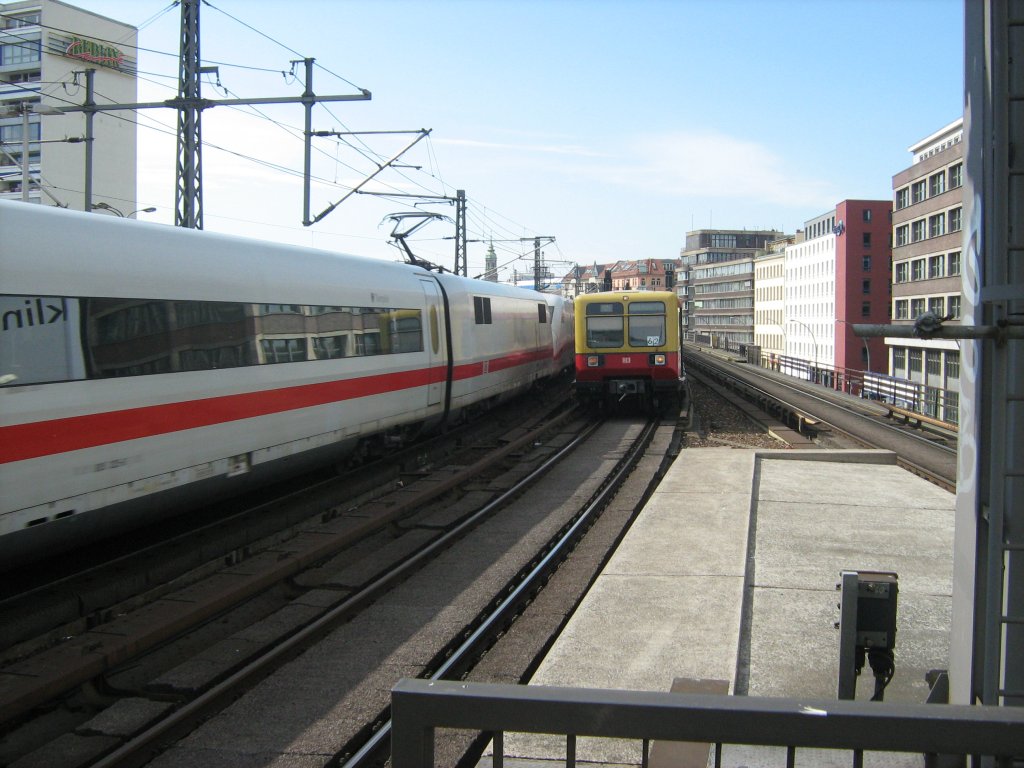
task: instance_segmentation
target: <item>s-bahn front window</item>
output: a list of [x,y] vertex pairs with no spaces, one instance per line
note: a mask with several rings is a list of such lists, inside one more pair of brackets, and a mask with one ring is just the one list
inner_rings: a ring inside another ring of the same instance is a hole
[[665,303],[660,301],[630,302],[628,324],[630,346],[641,347],[657,347],[666,343],[666,336]]
[[614,348],[623,346],[624,342],[623,319],[624,309],[621,302],[597,302],[586,305],[586,323],[587,345],[593,348]]

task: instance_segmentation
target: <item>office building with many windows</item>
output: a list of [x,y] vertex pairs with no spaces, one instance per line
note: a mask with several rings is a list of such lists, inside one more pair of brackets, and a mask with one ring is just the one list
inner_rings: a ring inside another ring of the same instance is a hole
[[683,327],[715,346],[733,343],[752,344],[754,340],[754,257],[764,251],[769,243],[782,237],[783,233],[773,230],[709,230],[687,232],[685,246],[681,253],[682,267],[685,277],[683,283],[689,300],[687,306],[688,315]]
[[[959,119],[909,148],[913,158],[911,166],[893,176],[894,205],[892,227],[893,245],[892,314],[894,323],[909,325],[928,311],[950,323],[959,324],[962,294],[961,275],[962,254],[964,153],[963,120]],[[958,403],[960,356],[956,340],[886,337],[891,375],[920,384],[920,402],[910,404],[931,415],[954,423],[958,422]]]
[[[126,215],[136,208],[136,116],[131,110],[97,111],[92,120],[92,142],[86,142],[87,120],[84,112],[59,113],[61,108],[81,107],[87,101],[89,77],[92,81],[92,98],[97,105],[136,103],[136,28],[56,0],[21,0],[0,5],[0,198],[30,201],[81,210],[85,208],[87,182],[91,184],[91,202]],[[87,153],[91,153],[91,173],[86,177]]]

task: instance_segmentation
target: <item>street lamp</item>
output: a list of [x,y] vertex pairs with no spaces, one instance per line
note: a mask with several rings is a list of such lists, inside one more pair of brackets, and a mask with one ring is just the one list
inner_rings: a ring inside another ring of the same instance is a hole
[[92,209],[98,209],[107,211],[118,217],[125,218],[130,218],[141,212],[150,213],[154,212],[158,209],[152,206],[132,211],[127,214],[125,214],[115,207],[105,202],[100,202],[92,205]]
[[811,337],[814,351],[814,364],[813,373],[815,383],[817,380],[817,369],[818,347],[816,339],[812,330],[807,324],[794,318],[789,318],[791,319],[785,322],[793,322],[798,324],[807,330]]
[[0,117],[9,117],[21,114],[22,120],[22,201],[29,202],[30,173],[29,168],[29,132],[30,122],[29,118],[30,114],[45,115],[60,115],[65,113],[61,110],[50,106],[32,102],[23,102],[19,104],[0,107]]
[[[872,372],[871,363],[870,350],[867,338],[863,337],[862,339],[864,347],[866,363],[866,372]],[[836,322],[846,324],[853,326],[852,322],[837,317]]]

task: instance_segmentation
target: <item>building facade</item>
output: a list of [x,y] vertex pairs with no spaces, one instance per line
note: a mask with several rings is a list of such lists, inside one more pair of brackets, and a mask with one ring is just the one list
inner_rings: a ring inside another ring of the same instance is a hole
[[689,331],[704,337],[713,345],[732,343],[750,344],[754,342],[754,257],[771,242],[783,236],[781,232],[762,230],[709,230],[688,231],[681,257],[683,271],[687,273],[685,283],[688,313],[684,327]]
[[785,317],[782,324],[785,332],[786,355],[811,361],[815,369],[887,370],[882,340],[861,339],[852,332],[854,323],[883,323],[888,322],[891,248],[889,243],[891,202],[887,200],[845,200],[834,209],[806,222],[803,241],[787,247],[785,253]]
[[[927,312],[959,325],[962,299],[961,272],[962,254],[964,154],[963,120],[959,119],[909,148],[913,158],[912,165],[893,177],[894,207],[892,219],[893,254],[892,317],[895,324],[910,324]],[[960,371],[960,352],[955,340],[900,338],[885,338],[888,349],[890,374],[919,385],[920,402],[907,403],[932,416],[957,424]]]
[[754,258],[754,344],[759,347],[762,355],[774,360],[785,353],[785,332],[783,323],[785,319],[785,283],[784,279],[785,251],[787,247],[801,241],[803,232],[770,242],[765,251]]
[[132,111],[95,112],[91,142],[87,143],[85,112],[58,113],[59,108],[81,107],[87,99],[87,70],[93,70],[93,97],[96,105],[137,102],[136,73],[137,30],[133,27],[55,0],[33,0],[0,4],[0,198],[25,200],[81,210],[85,208],[87,151],[91,151],[91,203],[102,203],[125,216],[136,208],[136,121]]

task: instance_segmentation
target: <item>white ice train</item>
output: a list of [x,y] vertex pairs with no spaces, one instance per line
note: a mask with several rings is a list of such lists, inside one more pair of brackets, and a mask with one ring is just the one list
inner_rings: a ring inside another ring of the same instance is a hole
[[0,201],[0,548],[0,569],[129,527],[157,523],[169,510],[364,452],[451,421],[464,412],[521,392],[572,365],[573,305],[554,296],[400,264],[16,202]]

